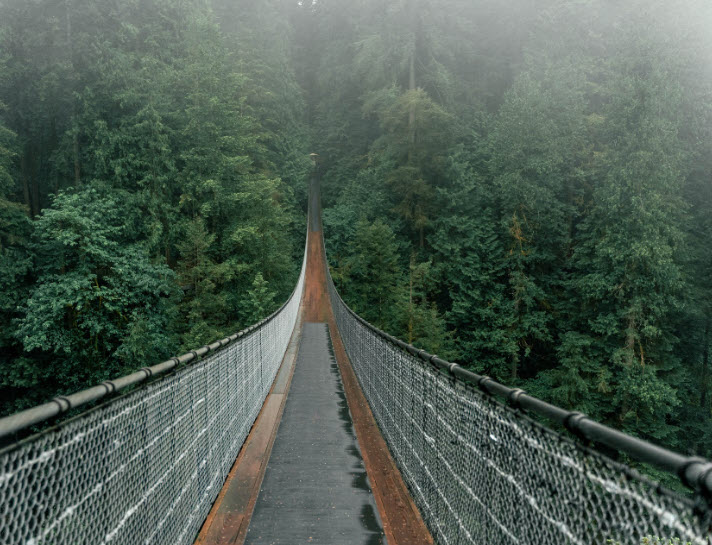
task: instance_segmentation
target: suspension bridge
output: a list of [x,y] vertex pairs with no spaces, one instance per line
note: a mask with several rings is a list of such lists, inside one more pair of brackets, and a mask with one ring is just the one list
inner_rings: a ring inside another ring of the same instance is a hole
[[[547,403],[409,345],[370,325],[349,309],[336,290],[325,259],[317,175],[310,184],[307,238],[301,272],[292,296],[278,311],[248,329],[170,360],[0,420],[0,543],[9,545],[78,544],[403,544],[639,545],[643,543],[711,545],[712,519],[712,464],[705,460],[681,455],[611,429],[580,414]],[[687,492],[670,491],[621,462],[644,462],[676,476]],[[34,434],[31,427],[64,414],[69,416]]]

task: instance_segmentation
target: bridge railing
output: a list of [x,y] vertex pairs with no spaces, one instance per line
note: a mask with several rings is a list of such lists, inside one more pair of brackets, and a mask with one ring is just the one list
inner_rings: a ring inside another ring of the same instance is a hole
[[[306,262],[306,252],[299,279],[290,299],[274,314],[240,333],[158,365],[4,419],[0,419],[0,435],[7,435],[31,424],[143,381],[142,387],[107,402],[61,424],[0,451],[0,543],[32,545],[133,543],[175,545],[192,543],[208,513],[261,408],[276,375],[294,329],[303,292]],[[163,374],[157,381],[147,379]]]
[[[678,544],[710,545],[712,523],[712,463],[680,455],[599,424],[581,414],[565,410],[484,377],[404,343],[363,320],[342,301],[327,270],[327,281],[335,317],[346,351],[387,444],[435,540],[438,544],[605,545]],[[626,466],[615,462],[588,446],[597,443],[679,475],[694,492],[690,498],[667,490]],[[542,425],[529,416],[536,413],[567,428],[577,440]]]

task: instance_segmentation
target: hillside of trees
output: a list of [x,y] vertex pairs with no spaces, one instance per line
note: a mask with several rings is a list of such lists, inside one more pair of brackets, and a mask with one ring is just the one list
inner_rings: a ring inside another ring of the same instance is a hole
[[508,0],[261,0],[257,2],[218,0],[0,0],[0,410],[5,414],[150,364],[232,333],[273,311],[293,289],[303,249],[309,151],[320,153],[327,248],[335,282],[349,304],[367,320],[405,340],[567,408],[577,409],[610,425],[677,450],[712,456],[712,3],[700,0]]
[[5,414],[128,372],[234,333],[274,310],[292,291],[303,253],[305,176],[309,166],[303,98],[290,65],[290,28],[277,2],[248,3],[184,1],[8,0],[0,3],[0,98],[2,102],[0,142],[0,394]]
[[298,78],[307,93],[312,142],[325,159],[323,184],[327,248],[336,282],[350,305],[369,321],[410,342],[562,406],[580,410],[608,424],[684,452],[712,456],[712,371],[709,357],[712,340],[712,10],[710,2],[574,0],[380,1],[321,0],[295,20]]

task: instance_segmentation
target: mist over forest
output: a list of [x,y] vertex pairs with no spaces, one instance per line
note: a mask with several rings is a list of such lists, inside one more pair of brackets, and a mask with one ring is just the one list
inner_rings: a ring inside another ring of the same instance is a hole
[[0,0],[0,414],[7,414],[135,370],[234,333],[273,312],[291,294],[303,255],[309,152],[319,153],[326,244],[334,281],[347,303],[369,322],[410,343],[561,406],[678,451],[712,458],[712,4],[705,0],[320,0],[310,3],[290,0]]

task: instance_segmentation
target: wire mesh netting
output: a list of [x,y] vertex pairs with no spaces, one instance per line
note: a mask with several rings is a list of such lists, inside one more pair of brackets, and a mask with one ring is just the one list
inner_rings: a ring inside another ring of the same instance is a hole
[[553,545],[558,544],[595,545],[685,544],[706,545],[712,542],[709,535],[709,512],[703,503],[667,491],[631,470],[547,428],[479,391],[476,387],[445,374],[381,336],[348,309],[329,278],[328,283],[336,321],[349,358],[382,433],[410,491],[437,543],[454,545],[477,544]]
[[295,290],[286,305],[269,320],[209,356],[166,377],[8,449],[0,453],[0,543],[32,545],[159,544],[173,545],[193,543],[259,412],[279,368],[296,322],[304,283],[305,261]]

